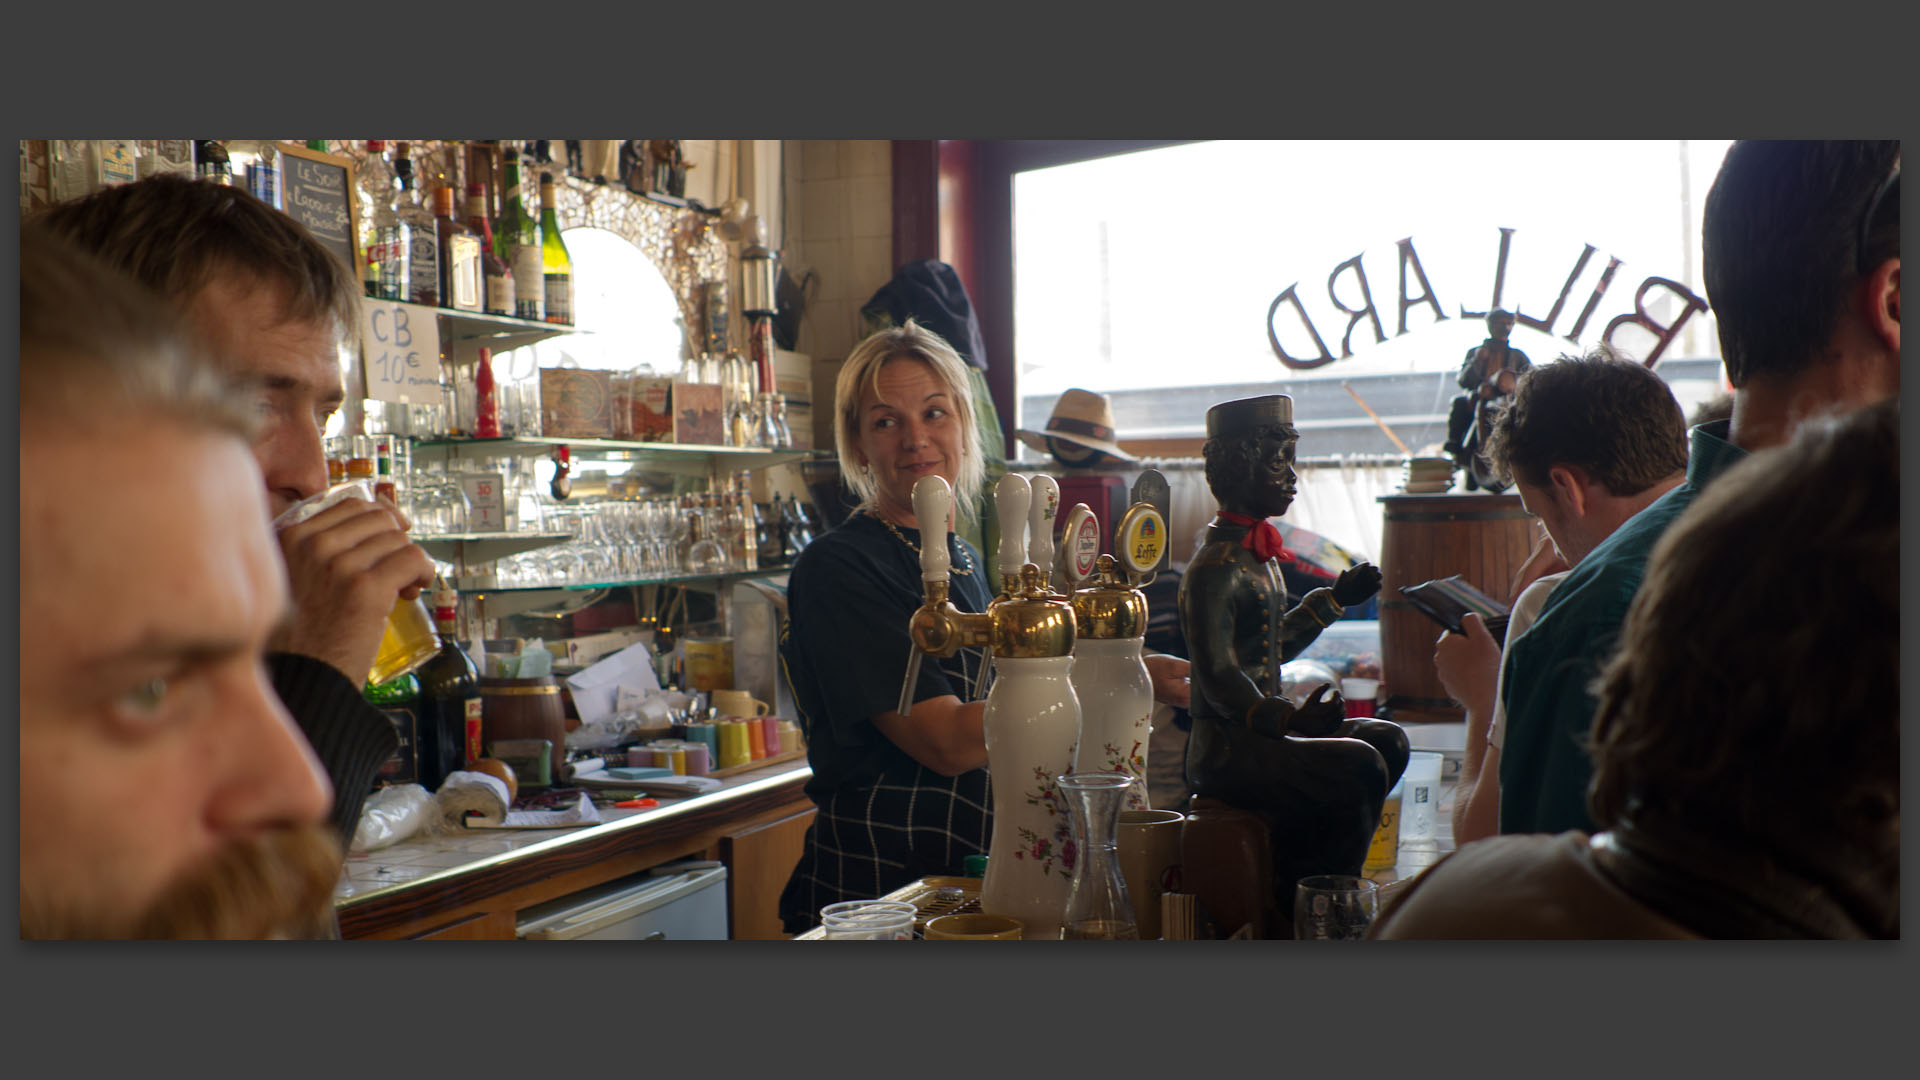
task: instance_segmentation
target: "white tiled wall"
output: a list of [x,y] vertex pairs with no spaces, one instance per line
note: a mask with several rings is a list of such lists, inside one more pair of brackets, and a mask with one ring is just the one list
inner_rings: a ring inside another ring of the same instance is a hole
[[818,278],[804,318],[797,350],[830,362],[842,359],[859,337],[862,328],[857,310],[892,277],[891,146],[887,140],[806,140],[786,143],[787,267],[797,281],[811,268]]

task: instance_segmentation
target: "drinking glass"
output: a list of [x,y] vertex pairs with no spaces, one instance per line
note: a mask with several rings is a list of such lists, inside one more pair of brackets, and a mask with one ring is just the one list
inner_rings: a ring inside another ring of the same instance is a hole
[[1316,875],[1303,878],[1297,883],[1294,901],[1294,937],[1301,940],[1358,940],[1364,937],[1378,909],[1378,885],[1363,877],[1344,875]]
[[913,905],[898,901],[856,900],[830,904],[822,908],[821,921],[828,940],[910,940],[914,937],[913,924],[918,912]]
[[[437,655],[440,645],[422,593],[409,600],[397,597],[390,611],[368,682],[376,685],[396,679],[415,670]],[[276,532],[297,524],[347,498],[373,499],[370,485],[362,480],[332,486],[326,491],[295,503],[273,521]]]

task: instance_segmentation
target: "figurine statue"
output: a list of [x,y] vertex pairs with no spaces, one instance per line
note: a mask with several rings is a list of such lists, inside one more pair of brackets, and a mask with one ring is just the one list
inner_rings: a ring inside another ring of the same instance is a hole
[[1184,829],[1184,865],[1201,873],[1193,889],[1229,932],[1251,921],[1258,936],[1290,933],[1293,889],[1299,878],[1314,874],[1359,874],[1387,794],[1406,766],[1410,747],[1403,729],[1385,720],[1347,720],[1337,689],[1318,687],[1297,707],[1280,693],[1279,667],[1302,652],[1348,606],[1363,604],[1380,590],[1379,568],[1364,562],[1342,571],[1332,586],[1313,589],[1291,609],[1279,568],[1286,554],[1268,518],[1284,514],[1295,497],[1297,432],[1292,423],[1292,398],[1274,395],[1217,403],[1206,414],[1205,470],[1220,509],[1182,579],[1178,604],[1191,661],[1193,728],[1185,762],[1193,815]]
[[1485,317],[1489,335],[1483,343],[1468,352],[1456,380],[1464,392],[1451,401],[1447,440],[1442,448],[1466,474],[1466,489],[1484,488],[1496,494],[1507,485],[1484,457],[1486,436],[1497,408],[1511,400],[1519,377],[1533,366],[1525,353],[1507,344],[1516,316],[1497,307]]

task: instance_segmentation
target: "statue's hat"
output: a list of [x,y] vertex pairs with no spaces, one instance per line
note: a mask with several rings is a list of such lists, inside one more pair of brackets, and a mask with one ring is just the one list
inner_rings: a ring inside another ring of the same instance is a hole
[[1211,438],[1251,430],[1262,425],[1278,425],[1291,426],[1293,422],[1292,399],[1285,395],[1268,395],[1227,401],[1216,404],[1207,411],[1205,423],[1207,437]]

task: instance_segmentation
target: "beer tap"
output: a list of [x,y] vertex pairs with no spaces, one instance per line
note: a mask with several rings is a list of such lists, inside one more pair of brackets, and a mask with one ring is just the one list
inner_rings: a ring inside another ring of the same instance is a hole
[[[1060,499],[1058,483],[1050,476],[1039,474],[1030,478],[1031,499],[1028,517],[1028,560],[1040,568],[1042,585],[1052,591],[1051,574],[1054,561],[1053,527],[1058,513]],[[1065,595],[1054,591],[1056,598],[1065,599]]]
[[[909,620],[915,655],[949,656],[962,647],[983,647],[995,675],[986,694],[983,725],[993,796],[994,821],[981,903],[983,911],[1020,917],[1029,937],[1058,936],[1071,878],[1065,861],[1070,828],[1053,786],[1054,777],[1072,770],[1080,720],[1078,700],[1068,676],[1073,663],[1074,613],[1066,599],[1048,590],[1040,567],[1027,561],[1026,535],[1033,498],[1032,484],[1012,474],[996,484],[995,503],[1002,530],[995,566],[1003,589],[982,614],[957,611],[950,602],[946,530],[953,492],[945,480],[934,475],[917,481],[913,494],[915,513],[922,531],[922,570],[926,599]],[[902,692],[901,713],[905,715],[918,670],[911,670]]]
[[989,606],[993,682],[988,693],[983,724],[993,791],[994,816],[986,877],[981,890],[981,910],[1021,918],[1029,938],[1057,937],[1064,914],[1070,880],[1069,859],[1070,828],[1052,781],[1072,769],[1080,727],[1080,707],[1068,674],[1073,664],[1074,615],[1065,598],[1048,590],[1042,566],[1024,559],[1030,552],[1021,535],[1036,519],[1029,514],[1038,500],[1048,559],[1052,548],[1046,483],[1036,497],[1032,482],[1011,474],[995,485],[996,510],[1002,526],[998,566],[1005,589]]
[[909,716],[923,654],[946,658],[964,647],[985,647],[990,641],[990,614],[961,612],[949,601],[951,560],[947,539],[953,496],[949,483],[941,476],[931,475],[917,481],[912,492],[912,501],[922,540],[920,556],[925,601],[910,619],[909,634],[913,641],[897,710],[902,717]]
[[1115,554],[1099,554],[1097,518],[1081,503],[1068,514],[1066,542],[1069,553],[1066,569],[1077,628],[1071,679],[1082,708],[1081,736],[1076,752],[1075,771],[1120,771],[1136,778],[1126,800],[1129,808],[1147,808],[1146,774],[1154,695],[1142,654],[1149,610],[1140,586],[1151,580],[1167,549],[1165,518],[1149,497],[1165,480],[1151,470],[1136,483],[1133,503],[1121,518],[1113,540]]

